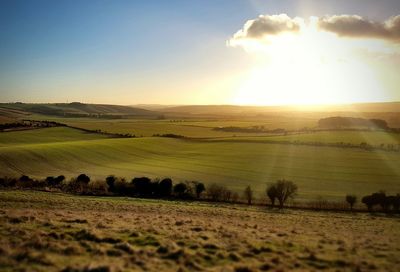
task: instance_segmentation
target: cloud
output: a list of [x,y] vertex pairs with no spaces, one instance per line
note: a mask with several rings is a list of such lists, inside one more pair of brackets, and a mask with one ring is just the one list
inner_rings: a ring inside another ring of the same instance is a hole
[[247,21],[242,29],[237,32],[232,39],[238,40],[239,39],[256,39],[263,38],[269,35],[277,35],[283,32],[297,32],[300,30],[302,23],[302,19],[297,17],[292,19],[285,14],[278,15],[261,15],[256,19]]
[[320,30],[331,32],[336,34],[341,37],[364,38],[369,38],[382,39],[390,41],[400,42],[400,15],[395,16],[390,18],[383,22],[372,21],[357,15],[335,15],[333,16],[325,16],[318,19],[317,24]]
[[396,44],[400,44],[400,15],[394,16],[382,22],[374,21],[369,20],[358,15],[339,15],[316,17],[311,17],[307,19],[296,17],[292,18],[285,14],[278,15],[261,15],[257,18],[252,20],[248,20],[244,25],[242,29],[238,30],[227,42],[227,46],[240,46],[246,48],[253,48],[259,46],[263,47],[273,41],[274,37],[278,37],[282,34],[303,34],[311,29],[315,29],[317,34],[330,33],[336,34],[339,38],[368,39],[377,39],[390,42]]

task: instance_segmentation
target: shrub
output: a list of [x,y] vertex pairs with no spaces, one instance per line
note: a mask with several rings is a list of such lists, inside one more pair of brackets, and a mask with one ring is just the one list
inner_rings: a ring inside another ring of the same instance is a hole
[[158,185],[158,191],[160,196],[163,197],[167,197],[171,196],[173,183],[171,179],[170,178],[166,178],[162,180],[161,180]]
[[78,182],[77,179],[72,178],[64,187],[64,190],[68,192],[75,193],[82,193],[84,188],[83,187],[82,183]]
[[65,176],[61,175],[60,175],[56,177],[50,176],[48,176],[45,180],[45,184],[49,186],[55,187],[59,187],[64,180],[65,180]]
[[85,174],[80,174],[76,179],[77,182],[80,183],[87,185],[88,185],[90,181],[90,177]]
[[25,188],[31,188],[35,187],[35,183],[33,179],[26,175],[22,175],[18,180],[18,186]]
[[136,177],[132,179],[131,183],[133,187],[133,191],[134,195],[142,197],[148,197],[152,195],[152,188],[151,179],[147,177]]
[[217,183],[212,183],[212,184],[208,186],[207,194],[209,199],[210,199],[213,201],[221,201],[222,199],[223,193],[226,189],[224,186],[216,184]]
[[200,198],[202,193],[206,190],[205,187],[205,185],[203,183],[199,182],[195,182],[195,190],[197,199],[199,199]]
[[188,189],[188,187],[186,183],[181,182],[177,184],[173,187],[174,190],[174,194],[175,192],[176,196],[182,198],[186,196]]
[[65,176],[64,175],[60,175],[55,178],[56,185],[57,185],[61,184],[65,179]]
[[11,178],[5,177],[4,178],[0,178],[0,186],[7,187],[15,187],[17,183],[17,180],[15,178]]
[[108,186],[106,182],[104,181],[94,180],[96,181],[90,181],[88,185],[88,190],[91,194],[98,195],[104,195],[108,193]]
[[112,175],[111,175],[107,177],[106,178],[106,183],[108,187],[108,189],[110,192],[114,192],[115,191],[115,187],[116,177]]
[[124,195],[129,195],[129,192],[130,186],[126,181],[124,178],[117,178],[114,184],[114,193],[116,194],[126,196]]

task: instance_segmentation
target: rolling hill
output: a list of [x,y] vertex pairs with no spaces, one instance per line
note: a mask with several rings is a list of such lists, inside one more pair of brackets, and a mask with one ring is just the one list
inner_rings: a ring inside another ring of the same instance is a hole
[[[399,152],[368,151],[360,149],[345,149],[332,147],[302,146],[256,142],[222,141],[218,142],[151,137],[139,138],[109,138],[93,136],[70,128],[46,128],[27,131],[6,132],[0,134],[0,142],[5,143],[0,148],[0,176],[17,176],[24,174],[40,177],[63,174],[70,178],[84,172],[95,178],[103,179],[108,175],[113,174],[130,179],[135,176],[170,177],[176,180],[199,180],[209,184],[213,182],[223,184],[236,191],[241,192],[245,186],[250,184],[258,194],[263,194],[267,183],[283,178],[295,181],[300,187],[299,197],[305,199],[315,199],[318,195],[330,199],[341,199],[347,193],[367,194],[381,189],[393,192],[400,192],[399,173],[400,156]],[[9,139],[15,139],[12,143]]]
[[159,113],[139,108],[116,105],[94,104],[87,104],[76,102],[70,103],[41,104],[7,103],[0,104],[0,114],[2,115],[8,112],[19,111],[25,114],[33,113],[37,114],[53,116],[82,117],[106,117],[110,118],[115,117],[153,117],[158,115]]

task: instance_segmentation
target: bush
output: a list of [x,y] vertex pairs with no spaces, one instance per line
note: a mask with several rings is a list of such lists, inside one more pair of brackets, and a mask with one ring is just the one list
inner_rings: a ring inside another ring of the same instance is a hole
[[99,195],[106,195],[108,192],[108,186],[106,182],[105,181],[101,181],[98,180],[94,181],[90,181],[88,185],[88,191],[90,194]]
[[77,179],[71,178],[70,181],[65,184],[64,189],[66,191],[72,193],[79,193],[83,192],[83,188],[82,184],[77,181]]
[[111,175],[107,177],[106,178],[106,183],[108,187],[108,189],[110,192],[114,192],[115,191],[115,187],[116,177],[112,175]]
[[80,183],[87,185],[88,185],[90,181],[90,177],[85,174],[80,174],[76,179],[77,182]]
[[133,187],[133,193],[135,196],[144,197],[148,197],[152,195],[153,191],[152,192],[153,187],[152,186],[151,179],[147,177],[139,177],[141,178],[136,177],[132,179],[131,183]]
[[202,193],[206,190],[205,187],[205,185],[203,183],[199,182],[194,182],[195,186],[196,198],[198,199],[200,198]]
[[226,189],[224,186],[216,184],[217,183],[212,183],[212,184],[208,186],[207,194],[208,198],[212,200],[213,201],[221,201],[223,196],[223,194]]
[[173,184],[172,180],[170,178],[166,178],[162,180],[161,180],[158,185],[158,190],[159,196],[164,197],[170,197],[172,192]]
[[0,178],[0,186],[5,187],[15,187],[17,183],[17,180],[15,178],[11,178],[5,177],[4,178]]
[[188,187],[186,183],[181,182],[177,184],[173,187],[174,192],[177,197],[182,198],[186,197],[188,192]]
[[130,186],[127,181],[123,178],[117,178],[114,184],[114,189],[113,193],[124,196],[129,195]]
[[60,175],[56,177],[50,176],[45,179],[45,183],[49,186],[55,187],[59,187],[64,180],[65,180],[65,176],[61,175]]
[[32,188],[36,186],[34,185],[37,185],[33,179],[26,175],[22,175],[18,180],[17,184],[19,187],[26,188]]

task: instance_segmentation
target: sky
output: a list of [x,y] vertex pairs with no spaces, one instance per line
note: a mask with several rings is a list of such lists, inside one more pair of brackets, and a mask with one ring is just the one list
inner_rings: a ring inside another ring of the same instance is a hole
[[95,0],[87,1],[1,0],[0,5],[0,102],[74,102],[133,105],[138,104],[224,104],[269,105],[400,101],[400,80],[398,68],[400,64],[400,16],[400,0],[376,1],[365,0],[305,1],[206,0],[198,1],[147,1]]

